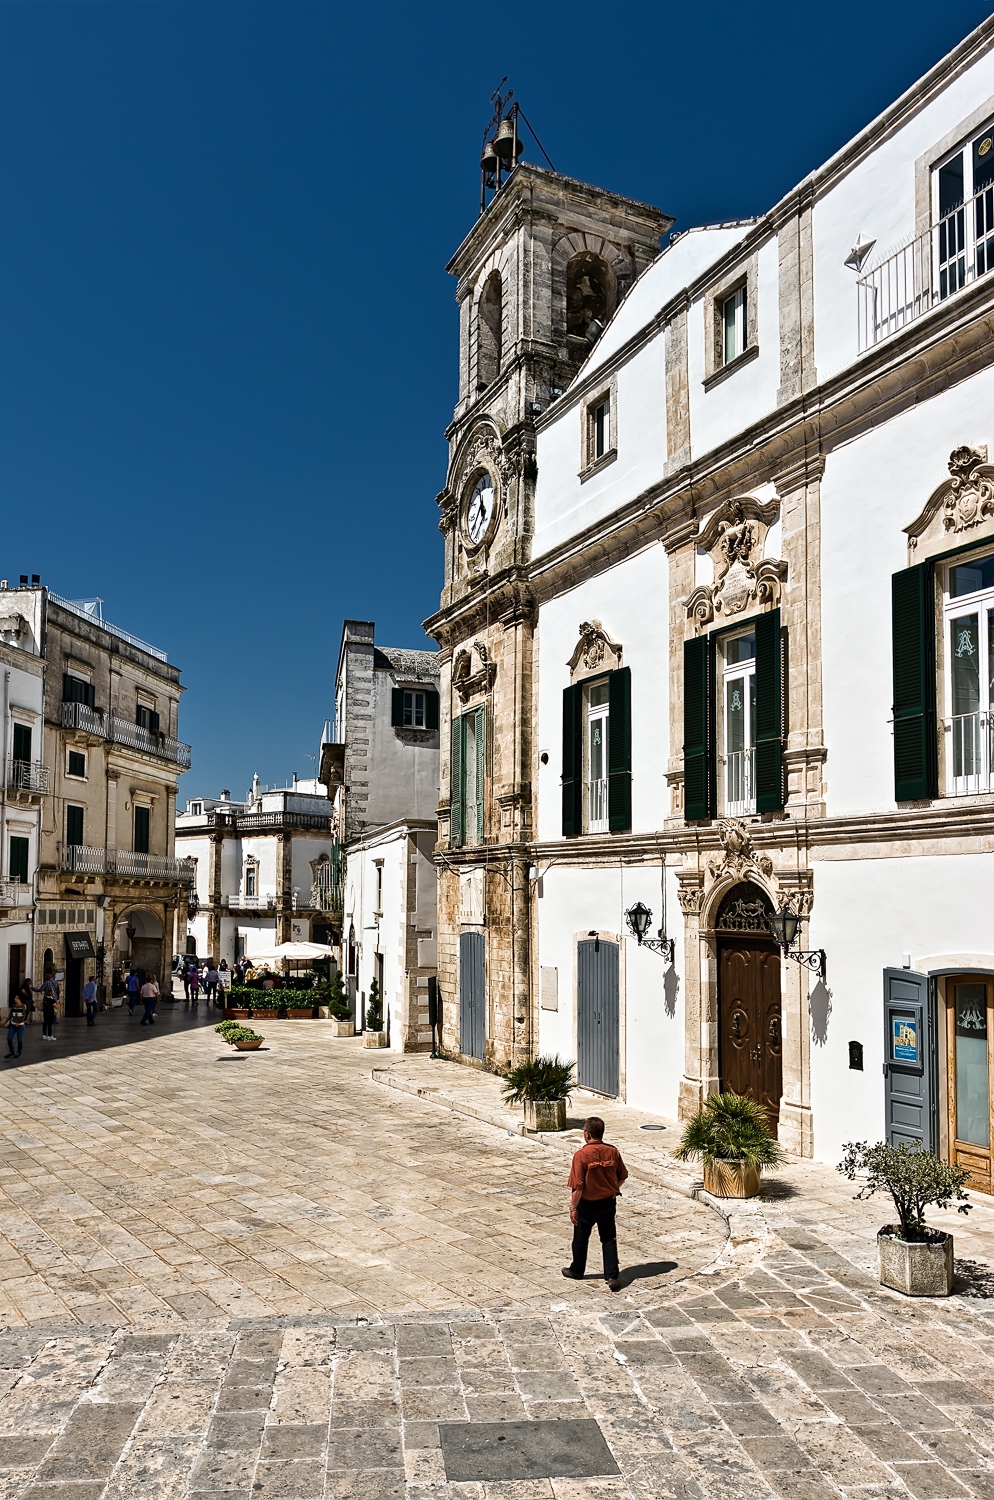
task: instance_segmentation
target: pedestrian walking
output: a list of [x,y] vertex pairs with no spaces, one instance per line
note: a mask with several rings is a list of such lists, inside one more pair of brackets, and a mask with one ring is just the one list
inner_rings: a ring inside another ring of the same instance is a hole
[[184,1001],[188,1004],[190,1000],[190,965],[184,961],[181,966],[181,974],[184,991]]
[[44,982],[42,988],[42,997],[43,1039],[57,1040],[54,1029],[60,992],[58,984],[53,977],[49,976]]
[[95,980],[91,978],[84,986],[82,993],[82,1000],[84,1005],[88,1026],[94,1026],[97,1009],[97,986]]
[[5,1060],[19,1058],[22,1054],[25,1025],[27,1018],[27,1007],[19,991],[10,1004],[8,1015],[7,1042],[8,1050]]
[[217,1002],[217,992],[219,984],[219,973],[215,965],[212,963],[207,972],[206,979],[206,997],[208,1004]]
[[149,975],[140,990],[144,1013],[140,1025],[151,1025],[155,1023],[155,1012],[159,996],[159,989],[154,975]]
[[190,997],[192,1005],[197,1005],[199,1001],[200,975],[199,969],[195,966],[191,966],[189,973]]
[[602,1119],[593,1115],[584,1122],[584,1145],[574,1154],[568,1184],[571,1190],[571,1221],[574,1227],[571,1264],[561,1272],[566,1278],[580,1280],[584,1277],[590,1236],[596,1224],[601,1242],[604,1278],[612,1292],[621,1289],[616,1229],[616,1203],[622,1185],[629,1175],[619,1151],[603,1140],[605,1125]]
[[133,1015],[139,998],[141,985],[137,971],[131,970],[127,976],[126,985],[128,1009],[129,1014]]

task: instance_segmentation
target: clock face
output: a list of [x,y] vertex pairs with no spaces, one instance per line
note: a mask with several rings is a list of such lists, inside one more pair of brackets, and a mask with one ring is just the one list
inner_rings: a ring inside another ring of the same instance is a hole
[[483,473],[476,481],[469,500],[466,515],[466,527],[471,542],[474,546],[479,543],[485,534],[490,523],[494,510],[495,498],[493,481],[489,474]]

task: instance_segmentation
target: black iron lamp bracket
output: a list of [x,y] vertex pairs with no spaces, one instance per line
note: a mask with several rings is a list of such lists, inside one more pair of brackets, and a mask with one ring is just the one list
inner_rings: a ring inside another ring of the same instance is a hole
[[826,956],[824,950],[783,950],[783,956],[791,959],[816,974],[823,982],[826,978]]
[[675,939],[671,938],[656,939],[646,938],[637,939],[638,946],[660,954],[664,957],[665,961],[671,965],[674,963],[675,953]]

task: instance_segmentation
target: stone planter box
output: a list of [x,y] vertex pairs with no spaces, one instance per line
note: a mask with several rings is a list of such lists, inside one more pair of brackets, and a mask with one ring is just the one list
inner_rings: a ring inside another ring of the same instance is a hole
[[761,1186],[760,1169],[754,1165],[738,1160],[716,1159],[704,1162],[703,1169],[705,1190],[717,1197],[739,1199],[751,1198],[759,1194]]
[[277,1018],[278,1012],[277,1008],[267,1007],[257,1007],[253,1006],[251,1012],[254,1017],[263,1018]]
[[934,1241],[917,1243],[904,1241],[897,1237],[898,1226],[888,1224],[880,1230],[877,1237],[879,1260],[879,1277],[881,1284],[909,1296],[923,1296],[942,1297],[950,1295],[953,1289],[954,1243],[952,1235],[936,1231]]
[[332,1020],[331,1024],[332,1030],[332,1035],[338,1037],[353,1037],[355,1033],[354,1028],[354,1022],[351,1020],[346,1021]]
[[288,1008],[287,1013],[289,1019],[311,1019],[313,1015],[313,1006],[306,1008]]
[[364,1046],[370,1048],[385,1048],[387,1045],[387,1035],[386,1031],[371,1031],[367,1030],[363,1035]]
[[565,1131],[566,1127],[566,1099],[549,1101],[524,1100],[524,1125],[529,1130],[543,1132]]
[[263,1039],[261,1037],[254,1040],[239,1040],[234,1043],[235,1049],[241,1051],[257,1050],[261,1047]]
[[247,1019],[250,1011],[246,1008],[236,1008],[226,1007],[223,1012],[223,1019]]

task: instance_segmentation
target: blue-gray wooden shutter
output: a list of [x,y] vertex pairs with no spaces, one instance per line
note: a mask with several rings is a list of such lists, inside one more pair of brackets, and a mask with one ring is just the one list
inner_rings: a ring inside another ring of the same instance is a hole
[[715,654],[711,636],[700,636],[684,642],[684,817],[688,821],[709,819],[715,815],[716,806],[714,677],[715,673]]
[[756,807],[758,813],[780,811],[784,803],[782,745],[782,667],[780,610],[776,609],[758,617],[755,622],[756,646]]
[[895,798],[898,802],[937,797],[938,791],[936,724],[936,688],[935,635],[932,563],[926,561],[892,575],[892,617],[894,756]]
[[450,824],[449,841],[450,847],[460,847],[463,842],[463,722],[460,716],[452,715],[451,726],[450,782],[449,788],[450,804]]
[[631,830],[631,668],[621,668],[608,674],[609,702],[608,748],[608,807],[610,832]]
[[393,687],[391,695],[391,727],[404,727],[404,689]]
[[583,751],[583,692],[582,683],[566,688],[563,693],[562,786],[562,833],[565,838],[579,835],[582,831]]

